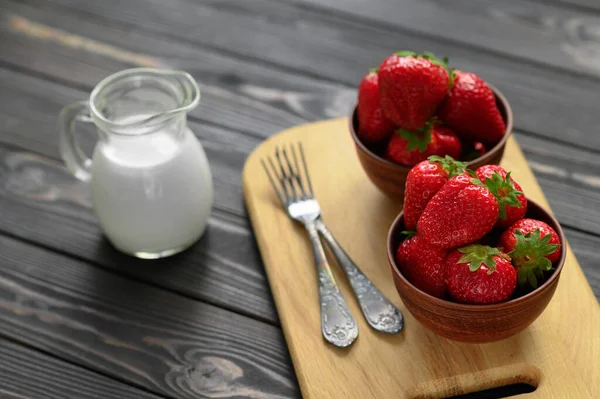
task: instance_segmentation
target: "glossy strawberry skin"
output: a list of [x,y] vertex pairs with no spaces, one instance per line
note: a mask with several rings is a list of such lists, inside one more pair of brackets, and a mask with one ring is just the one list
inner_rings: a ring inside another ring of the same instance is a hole
[[418,236],[414,236],[399,245],[396,255],[396,261],[401,272],[414,286],[431,295],[440,298],[444,297],[446,292],[444,265],[445,258],[447,254],[447,250],[432,246]]
[[394,128],[394,124],[385,117],[381,108],[379,89],[379,80],[377,72],[369,72],[362,78],[358,91],[358,103],[357,108],[359,127],[357,134],[365,144],[377,144],[386,140],[393,134]]
[[404,204],[404,209],[403,207],[405,227],[408,230],[416,230],[418,220],[430,199],[441,189],[448,179],[448,174],[439,163],[432,163],[427,160],[419,163],[412,168],[408,174],[405,185]]
[[485,236],[493,227],[498,217],[499,209],[496,199],[487,188],[478,186],[471,182],[471,177],[465,174],[461,174],[450,179],[430,200],[417,223],[417,233],[433,245],[445,248],[454,248],[474,242]]
[[[502,234],[498,243],[498,246],[502,248],[504,252],[509,253],[515,249],[516,242],[515,231],[519,230],[524,234],[530,233],[539,228],[542,237],[550,233],[551,237],[549,244],[561,244],[558,234],[546,223],[538,220],[526,218],[518,221],[512,225]],[[554,252],[545,257],[551,261],[549,262],[555,263],[560,258],[561,252],[561,248],[559,248]]]
[[466,161],[470,161],[478,158],[482,156],[487,153],[487,151],[484,144],[480,142],[474,142],[463,146],[463,154],[462,159]]
[[[506,219],[499,218],[497,221],[495,226],[502,229],[506,229],[517,221],[524,218],[527,211],[527,200],[524,194],[517,195],[517,198],[522,207],[510,206],[506,206]],[[500,174],[502,178],[506,178],[507,172],[505,169],[498,165],[484,165],[476,170],[476,174],[480,180],[485,182],[485,179],[492,176],[496,171]],[[510,180],[513,184],[515,189],[522,192],[521,186],[511,177]]]
[[[460,141],[455,133],[448,128],[437,125],[431,129],[431,140],[423,153],[418,149],[408,150],[409,142],[399,134],[393,134],[386,149],[386,159],[390,160],[398,164],[412,166],[420,162],[425,160],[430,156],[434,155],[443,156],[448,155],[458,160],[462,151]],[[414,133],[418,135],[423,133]]]
[[470,271],[468,263],[458,263],[462,255],[458,250],[454,250],[447,256],[445,264],[445,273],[448,292],[455,301],[463,303],[476,304],[490,304],[502,302],[508,300],[516,288],[517,278],[516,272],[510,261],[500,256],[492,256],[496,262],[495,271],[488,275],[488,268],[486,264],[482,264],[480,268],[475,271]]
[[487,153],[487,151],[484,144],[480,142],[474,142],[473,144],[473,148],[479,155],[477,156],[481,156]]
[[385,116],[401,128],[415,131],[424,125],[432,116],[447,94],[449,85],[449,77],[445,68],[432,62],[431,60],[417,56],[404,56],[393,54],[382,62],[379,69],[381,104]]
[[478,141],[490,146],[499,142],[504,135],[506,127],[503,119],[497,107],[494,93],[486,83],[474,73],[455,72],[453,86],[441,107],[439,113],[440,118],[457,132],[461,138],[470,141]]

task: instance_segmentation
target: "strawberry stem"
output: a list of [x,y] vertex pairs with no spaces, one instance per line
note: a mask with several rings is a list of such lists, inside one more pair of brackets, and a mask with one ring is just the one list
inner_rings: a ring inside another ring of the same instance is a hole
[[507,215],[506,208],[510,206],[519,208],[523,207],[518,198],[519,195],[523,195],[523,193],[515,188],[512,180],[510,177],[511,172],[507,173],[505,178],[502,178],[501,174],[496,171],[491,176],[485,179],[485,183],[482,183],[480,179],[471,179],[472,183],[486,188],[493,194],[497,201],[499,206],[499,219],[506,219]]
[[426,151],[428,144],[431,142],[432,136],[430,131],[420,132],[416,132],[404,129],[399,129],[395,132],[400,135],[403,139],[407,141],[407,145],[406,149],[409,151],[413,151],[418,149],[421,153]]
[[417,232],[415,231],[402,231],[401,234],[403,236],[403,240],[407,240],[407,239],[411,238],[417,234]]
[[457,175],[464,173],[468,163],[466,162],[461,162],[454,159],[448,155],[442,158],[442,157],[435,155],[427,158],[432,163],[440,163],[443,169],[448,173],[448,177],[451,178]]
[[542,237],[539,228],[531,232],[524,234],[517,228],[514,233],[516,241],[516,244],[513,251],[508,253],[518,273],[518,281],[520,286],[523,287],[528,283],[532,288],[537,288],[537,278],[543,278],[543,272],[552,270],[552,262],[545,257],[555,252],[561,246],[558,244],[549,244],[552,235],[547,234]]
[[411,51],[397,51],[395,54],[400,57],[407,57],[411,56],[413,57],[417,57],[420,56],[416,53]]
[[488,270],[487,274],[492,274],[496,269],[496,261],[492,256],[508,257],[497,248],[478,244],[472,244],[458,249],[459,252],[463,254],[457,263],[468,263],[470,271],[474,272],[480,269],[481,265],[484,264],[487,266]]

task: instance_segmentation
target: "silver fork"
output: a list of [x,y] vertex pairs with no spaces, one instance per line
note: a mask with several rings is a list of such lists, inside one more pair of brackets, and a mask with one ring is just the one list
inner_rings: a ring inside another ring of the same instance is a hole
[[377,330],[388,333],[396,333],[402,330],[403,324],[402,313],[388,300],[384,296],[360,270],[338,243],[322,221],[320,207],[314,196],[302,145],[299,143],[299,150],[304,172],[303,180],[295,149],[291,146],[293,165],[285,148],[280,150],[276,147],[275,156],[277,163],[277,168],[271,157],[266,157],[274,176],[273,178],[265,160],[260,161],[282,205],[290,217],[303,223],[309,235],[318,269],[322,333],[326,340],[337,346],[349,346],[357,336],[358,332],[357,326],[338,288],[328,263],[318,234],[320,233],[329,245],[349,280],[366,319],[370,326]]

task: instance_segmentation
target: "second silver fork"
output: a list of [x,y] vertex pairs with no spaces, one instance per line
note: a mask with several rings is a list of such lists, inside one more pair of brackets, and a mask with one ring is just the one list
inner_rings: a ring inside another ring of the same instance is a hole
[[276,166],[271,157],[267,158],[271,171],[263,160],[261,161],[271,183],[280,201],[290,217],[303,223],[308,233],[313,248],[313,252],[319,273],[319,287],[321,307],[321,319],[323,337],[336,346],[349,346],[358,335],[358,328],[338,288],[331,271],[318,235],[323,237],[336,257],[347,277],[368,323],[374,329],[387,333],[397,333],[404,327],[402,314],[372,283],[360,270],[335,239],[322,221],[320,207],[314,196],[302,145],[298,145],[304,173],[303,180],[294,146],[290,147],[291,155],[284,149],[275,151]]

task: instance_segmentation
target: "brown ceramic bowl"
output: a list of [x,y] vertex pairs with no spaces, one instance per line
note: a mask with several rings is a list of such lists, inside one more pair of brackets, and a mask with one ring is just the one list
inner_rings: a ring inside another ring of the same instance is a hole
[[[358,137],[356,133],[358,129],[358,118],[356,110],[356,106],[354,106],[349,117],[349,128],[356,147],[356,151],[363,168],[370,179],[380,190],[391,198],[403,201],[405,184],[407,175],[411,168],[410,166],[402,166],[387,160],[378,155],[366,146]],[[499,143],[490,149],[487,149],[487,153],[469,162],[468,167],[473,170],[481,166],[488,164],[499,164],[503,156],[506,143],[512,132],[513,124],[513,115],[509,104],[505,97],[495,88],[490,85],[495,94],[497,105],[505,122],[506,128],[505,134]]]
[[561,227],[555,218],[533,201],[529,200],[526,217],[544,221],[556,231],[561,241],[561,256],[555,265],[555,269],[542,285],[528,294],[502,303],[489,305],[473,305],[457,303],[433,297],[412,285],[401,273],[396,263],[395,254],[398,246],[402,240],[401,233],[404,229],[403,213],[400,213],[390,228],[387,241],[388,258],[397,290],[404,304],[415,318],[424,326],[440,336],[457,341],[479,343],[498,341],[515,335],[530,325],[544,310],[555,292],[564,263],[566,254],[565,237]]

